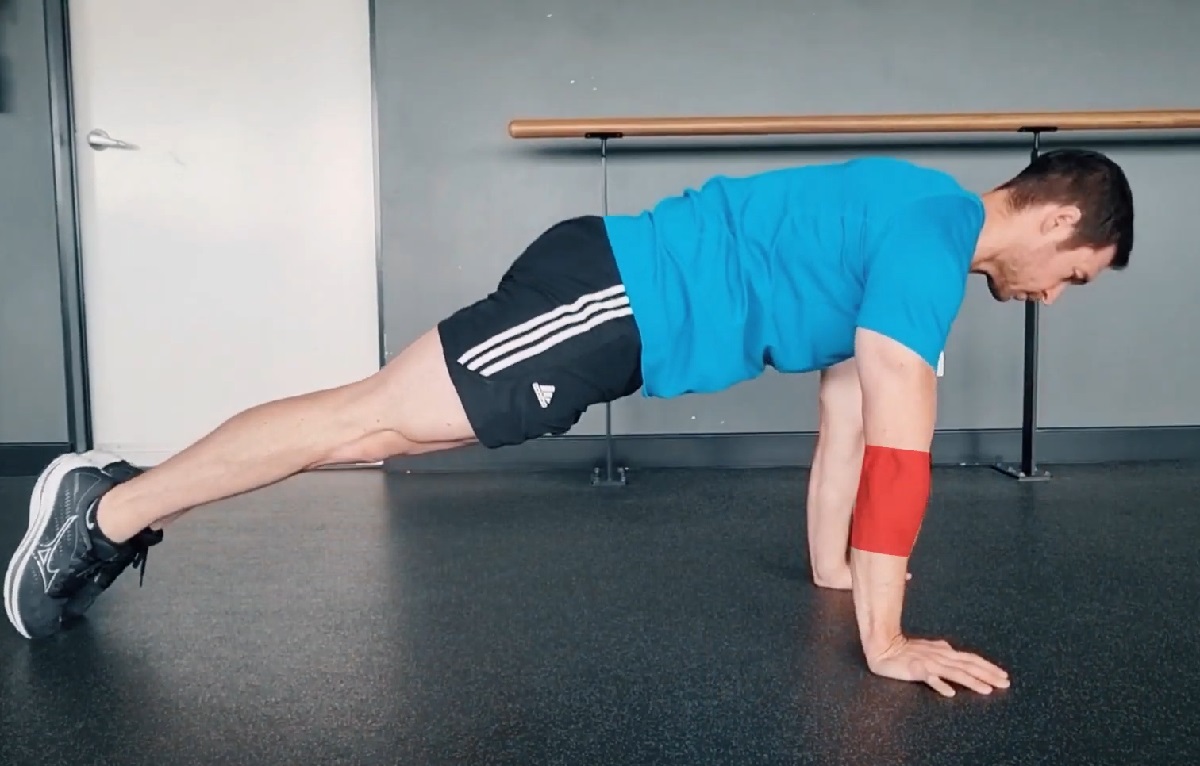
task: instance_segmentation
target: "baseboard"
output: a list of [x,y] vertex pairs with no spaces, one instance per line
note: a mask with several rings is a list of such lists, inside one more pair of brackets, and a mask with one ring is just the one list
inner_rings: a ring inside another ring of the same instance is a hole
[[[613,443],[615,464],[632,468],[752,468],[809,466],[815,441],[813,432],[758,433],[616,436]],[[1200,426],[1166,427],[1062,428],[1038,431],[1035,456],[1039,465],[1180,460],[1200,460]],[[604,464],[606,444],[602,436],[568,436],[541,439],[523,445],[495,450],[473,447],[420,456],[389,459],[382,464],[385,470],[396,472],[454,472],[577,469],[587,471]],[[1019,461],[1021,432],[1016,428],[942,431],[936,432],[931,455],[935,464],[970,466]],[[35,476],[59,455],[71,450],[67,443],[0,444],[0,477]],[[158,453],[124,457],[139,465],[153,465],[160,461]]]
[[72,450],[71,446],[66,443],[0,443],[0,477],[23,477],[36,476],[57,457]]
[[[613,446],[615,464],[632,468],[753,468],[810,466],[816,434],[793,432],[789,433],[760,433],[615,436]],[[1166,427],[1063,428],[1039,430],[1034,444],[1037,465],[1200,459],[1200,426]],[[447,472],[578,469],[588,471],[605,463],[606,446],[603,436],[568,436],[541,439],[520,446],[489,450],[476,446],[446,452],[387,460],[384,469],[394,472]],[[966,466],[1016,462],[1020,459],[1020,429],[981,429],[936,432],[931,453],[934,464]]]

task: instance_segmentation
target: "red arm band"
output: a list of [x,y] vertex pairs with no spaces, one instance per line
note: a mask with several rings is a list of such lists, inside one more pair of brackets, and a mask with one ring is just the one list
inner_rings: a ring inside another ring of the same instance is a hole
[[859,488],[852,521],[851,546],[860,550],[903,557],[910,555],[925,513],[930,490],[930,456],[928,452],[866,445]]

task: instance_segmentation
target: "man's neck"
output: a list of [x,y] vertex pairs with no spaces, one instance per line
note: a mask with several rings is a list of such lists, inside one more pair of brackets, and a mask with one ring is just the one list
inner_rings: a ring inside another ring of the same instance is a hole
[[970,265],[970,271],[974,273],[989,273],[993,262],[1007,246],[1006,224],[1011,214],[1006,190],[992,190],[981,195],[985,213],[984,222],[977,241],[976,250]]

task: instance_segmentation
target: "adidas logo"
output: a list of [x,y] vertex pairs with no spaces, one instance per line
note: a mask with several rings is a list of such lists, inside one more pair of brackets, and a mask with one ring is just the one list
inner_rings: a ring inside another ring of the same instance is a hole
[[554,385],[546,385],[533,382],[532,387],[533,391],[540,405],[543,409],[547,408],[550,404],[556,389]]

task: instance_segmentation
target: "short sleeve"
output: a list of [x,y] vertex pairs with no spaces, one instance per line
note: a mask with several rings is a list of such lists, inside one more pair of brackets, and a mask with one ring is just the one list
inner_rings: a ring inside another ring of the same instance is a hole
[[884,335],[911,349],[935,369],[965,296],[966,282],[983,220],[983,212],[978,200],[965,195],[930,198],[907,206],[891,219],[868,255],[862,300],[857,325]]

